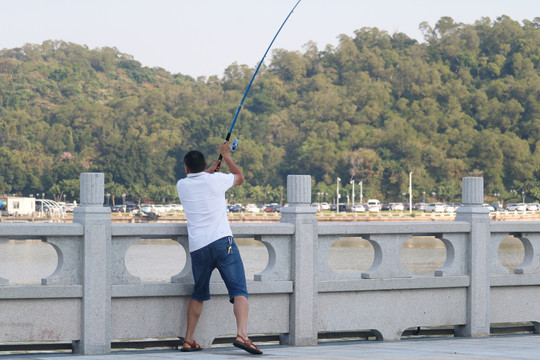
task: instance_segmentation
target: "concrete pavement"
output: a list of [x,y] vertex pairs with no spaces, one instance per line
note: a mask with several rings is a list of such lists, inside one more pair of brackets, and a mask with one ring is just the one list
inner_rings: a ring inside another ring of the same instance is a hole
[[519,360],[523,359],[532,360],[540,360],[540,335],[525,334],[523,335],[506,335],[492,336],[488,338],[435,338],[407,339],[396,342],[364,341],[330,342],[321,343],[317,346],[301,347],[294,347],[274,345],[260,346],[264,353],[260,356],[251,355],[233,347],[215,347],[194,353],[183,353],[177,350],[116,351],[109,355],[101,355],[87,356],[68,354],[32,354],[16,355],[0,354],[0,360],[8,359],[33,360],[66,360],[70,359],[93,360],[172,360],[193,359],[202,360],[249,359],[282,360],[288,358],[318,360],[344,359],[397,360],[411,359],[418,360]]

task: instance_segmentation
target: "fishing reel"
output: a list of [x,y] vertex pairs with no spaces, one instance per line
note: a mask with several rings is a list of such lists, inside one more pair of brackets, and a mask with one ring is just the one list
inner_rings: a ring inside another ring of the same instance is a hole
[[230,151],[233,152],[237,149],[239,145],[239,141],[238,139],[234,139],[231,143],[230,147]]

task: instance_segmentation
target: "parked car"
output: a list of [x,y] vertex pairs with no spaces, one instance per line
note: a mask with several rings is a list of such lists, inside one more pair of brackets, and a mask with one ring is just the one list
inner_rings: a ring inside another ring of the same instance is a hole
[[402,211],[404,210],[404,206],[403,203],[390,203],[390,209],[393,211]]
[[281,208],[283,207],[277,204],[271,204],[267,206],[264,211],[268,213],[281,212]]
[[506,205],[505,211],[526,211],[527,209],[527,205],[524,203],[510,203]]
[[437,212],[443,213],[445,210],[445,205],[442,203],[428,203],[423,210],[424,212],[428,212],[432,213]]
[[369,212],[378,212],[381,210],[381,206],[379,200],[375,199],[369,199],[367,203],[367,207]]
[[247,204],[245,210],[246,212],[253,213],[257,213],[261,210],[254,204]]
[[527,204],[527,210],[530,211],[539,211],[540,209],[540,204],[538,203],[531,203]]
[[111,207],[111,212],[126,212],[126,205],[114,205],[112,206]]
[[233,205],[228,205],[227,208],[227,212],[235,213],[242,212],[243,210],[243,208],[237,204]]
[[356,204],[351,207],[352,212],[365,212],[366,210],[365,206],[362,204]]
[[330,210],[330,206],[327,202],[323,202],[319,205],[321,205],[321,209],[324,210]]
[[142,215],[145,216],[150,216],[156,218],[160,216],[165,215],[166,211],[165,207],[163,205],[153,204],[147,204],[143,206],[142,206],[139,212],[141,216]]
[[75,208],[77,207],[77,205],[73,203],[71,204],[69,203],[65,205],[64,210],[67,213],[73,213]]
[[183,205],[179,204],[172,204],[173,210],[176,211],[183,211],[184,209],[183,210]]
[[448,204],[445,204],[445,212],[454,212],[463,204],[457,203],[452,203]]
[[139,210],[139,205],[135,204],[127,204],[126,207],[126,211],[130,212],[133,211]]
[[482,204],[483,207],[488,208],[490,212],[494,212],[495,210],[495,209],[492,205],[486,204]]
[[454,212],[455,210],[454,206],[451,206],[453,205],[447,203],[443,203],[444,208],[444,212]]
[[391,211],[391,205],[388,203],[384,203],[380,205],[380,211]]
[[163,215],[167,212],[167,208],[164,205],[158,204],[152,206],[155,213],[161,216],[162,215]]
[[147,215],[151,213],[152,213],[152,206],[150,205],[144,205],[141,207],[140,214],[143,215]]
[[413,210],[422,211],[423,211],[426,205],[426,203],[417,203],[413,205]]

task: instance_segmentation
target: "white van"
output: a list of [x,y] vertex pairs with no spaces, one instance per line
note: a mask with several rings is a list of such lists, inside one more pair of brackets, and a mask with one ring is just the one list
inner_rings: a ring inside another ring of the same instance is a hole
[[367,207],[369,212],[380,212],[380,208],[381,208],[379,200],[375,199],[369,199],[367,203]]

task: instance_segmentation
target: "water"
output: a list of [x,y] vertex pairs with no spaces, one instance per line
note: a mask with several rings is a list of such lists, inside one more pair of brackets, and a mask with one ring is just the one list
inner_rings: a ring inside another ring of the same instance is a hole
[[[52,246],[39,240],[0,240],[0,277],[9,279],[10,285],[41,284],[41,278],[47,277],[55,271],[57,264],[57,254]],[[186,257],[186,253],[182,246],[169,239],[142,240],[129,248],[126,254],[126,268],[134,275],[140,277],[142,282],[167,282],[184,268]],[[446,257],[446,251],[442,242],[432,237],[415,237],[405,242],[400,251],[400,256],[403,266],[414,274],[431,274],[443,265]],[[370,268],[373,261],[374,251],[370,243],[362,238],[347,238],[339,241],[330,248],[328,261],[331,268],[337,272],[361,272]],[[236,239],[245,265],[247,278],[252,280],[254,275],[264,270],[268,261],[268,254],[264,245],[252,239]],[[502,242],[499,248],[499,262],[511,271],[522,263],[524,256],[524,247],[519,239],[509,237]]]
[[57,256],[56,252],[52,246],[39,240],[0,240],[0,278],[10,279],[10,285],[19,284],[41,284],[41,277],[46,277],[54,272],[57,266]]

